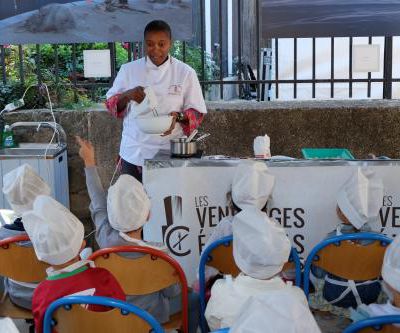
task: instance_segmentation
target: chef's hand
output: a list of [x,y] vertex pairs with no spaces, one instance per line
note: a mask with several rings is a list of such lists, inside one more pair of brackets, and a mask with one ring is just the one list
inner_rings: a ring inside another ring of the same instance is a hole
[[83,139],[79,136],[75,136],[77,144],[80,146],[79,152],[79,156],[83,159],[85,166],[86,167],[92,167],[96,166],[95,158],[95,154],[93,145],[88,141]]
[[134,101],[138,103],[139,104],[142,102],[146,95],[142,86],[138,86],[134,88],[127,91],[126,94],[128,95],[129,99]]
[[176,112],[171,112],[173,113],[168,114],[173,117],[171,125],[169,129],[160,136],[166,136],[171,134],[174,129],[176,125],[178,113]]

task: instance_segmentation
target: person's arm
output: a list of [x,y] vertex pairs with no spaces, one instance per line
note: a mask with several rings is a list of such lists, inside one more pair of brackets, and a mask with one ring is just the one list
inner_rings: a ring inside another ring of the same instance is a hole
[[107,216],[107,210],[106,195],[99,176],[95,159],[95,154],[93,145],[88,141],[81,138],[77,135],[76,140],[80,147],[79,151],[79,155],[82,159],[84,163],[85,167],[86,183],[89,196],[91,201],[90,205],[90,209],[92,216],[92,218],[97,228],[98,222],[104,220]]
[[110,114],[117,118],[122,118],[126,115],[127,111],[127,106],[130,101],[134,101],[138,103],[141,103],[145,97],[144,88],[139,86],[132,89],[130,89],[122,93],[119,93],[107,99],[106,104],[107,109]]
[[181,122],[182,129],[187,136],[195,129],[199,127],[202,122],[207,111],[200,84],[195,71],[191,70],[188,75],[185,81],[184,88],[184,95],[183,118]]
[[120,112],[126,109],[127,105],[130,101],[134,101],[139,104],[142,102],[145,97],[144,87],[138,86],[136,88],[130,89],[119,95],[118,101],[117,104],[117,111]]
[[123,65],[117,75],[114,81],[112,88],[107,92],[106,97],[107,99],[105,104],[107,109],[111,115],[118,118],[122,118],[126,115],[127,111],[127,106],[130,101],[134,101],[138,103],[141,103],[145,97],[144,88],[140,86],[138,86],[132,89],[128,86],[128,72],[125,66]]
[[108,271],[106,269],[100,268],[99,271],[101,272],[102,276],[101,282],[99,283],[104,290],[102,291],[102,295],[98,295],[101,296],[109,297],[125,301],[126,301],[126,295],[117,279]]
[[116,246],[114,244],[119,237],[118,231],[114,230],[109,223],[108,219],[106,194],[102,185],[98,172],[95,159],[94,147],[91,143],[79,137],[76,137],[77,142],[80,146],[79,154],[84,162],[85,166],[86,184],[89,196],[91,201],[89,207],[91,214],[92,220],[95,225],[96,233],[95,237],[97,242],[101,248],[112,246]]
[[[204,114],[196,110],[197,109],[190,108],[180,113],[176,112],[172,112],[171,115],[174,116],[174,121],[180,123],[181,126],[185,135],[189,136],[191,132],[195,129],[199,127],[204,118]],[[175,126],[175,123],[174,125],[168,134],[170,134]]]
[[185,135],[189,135],[195,129],[199,127],[204,118],[204,114],[208,113],[207,111],[201,88],[200,84],[198,80],[196,72],[192,69],[187,76],[184,82],[183,95],[183,112],[172,112],[171,114],[174,118],[170,129],[162,135],[170,135],[175,127],[176,123],[180,123],[181,126]]
[[90,200],[89,211],[90,209],[92,219],[95,225],[97,232],[101,229],[102,225],[108,220],[107,208],[106,195],[101,183],[101,182],[96,166],[86,167],[85,168],[86,184]]

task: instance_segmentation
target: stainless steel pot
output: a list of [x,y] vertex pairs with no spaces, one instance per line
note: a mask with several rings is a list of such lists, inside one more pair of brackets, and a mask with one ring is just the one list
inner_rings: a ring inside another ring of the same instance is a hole
[[197,145],[196,141],[186,142],[186,138],[180,138],[176,139],[170,140],[171,151],[171,155],[177,157],[191,157],[197,154]]

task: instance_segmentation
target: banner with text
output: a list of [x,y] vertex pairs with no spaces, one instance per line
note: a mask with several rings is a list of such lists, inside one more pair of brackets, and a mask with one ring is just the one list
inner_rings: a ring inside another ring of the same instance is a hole
[[[190,284],[196,279],[196,273],[200,254],[208,237],[221,219],[233,213],[227,204],[227,197],[235,168],[233,163],[232,166],[182,167],[164,168],[145,170],[145,186],[152,202],[151,219],[145,226],[144,233],[145,240],[163,241],[184,269]],[[336,195],[343,183],[356,171],[357,166],[336,166],[270,167],[270,172],[276,176],[276,184],[268,206],[268,215],[275,219],[284,226],[290,239],[302,258],[306,257],[311,248],[324,238],[326,234],[335,229],[339,222],[336,212]],[[383,180],[385,187],[385,195],[378,221],[370,227],[375,231],[392,236],[398,233],[400,229],[400,166],[385,166],[370,166]]]

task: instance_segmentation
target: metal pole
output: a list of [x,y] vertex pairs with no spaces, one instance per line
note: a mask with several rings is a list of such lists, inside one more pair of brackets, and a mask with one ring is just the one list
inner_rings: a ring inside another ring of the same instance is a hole
[[385,36],[384,59],[384,71],[383,76],[384,74],[383,93],[383,99],[391,99],[392,97],[392,69],[393,47],[393,41],[392,37]]
[[[204,32],[205,27],[205,24],[204,19],[205,21],[204,12],[204,0],[200,0],[200,27],[201,47],[201,78],[204,83],[205,79],[205,35],[204,37],[205,31]],[[205,93],[205,86],[203,82],[202,84],[202,88],[203,96]]]

